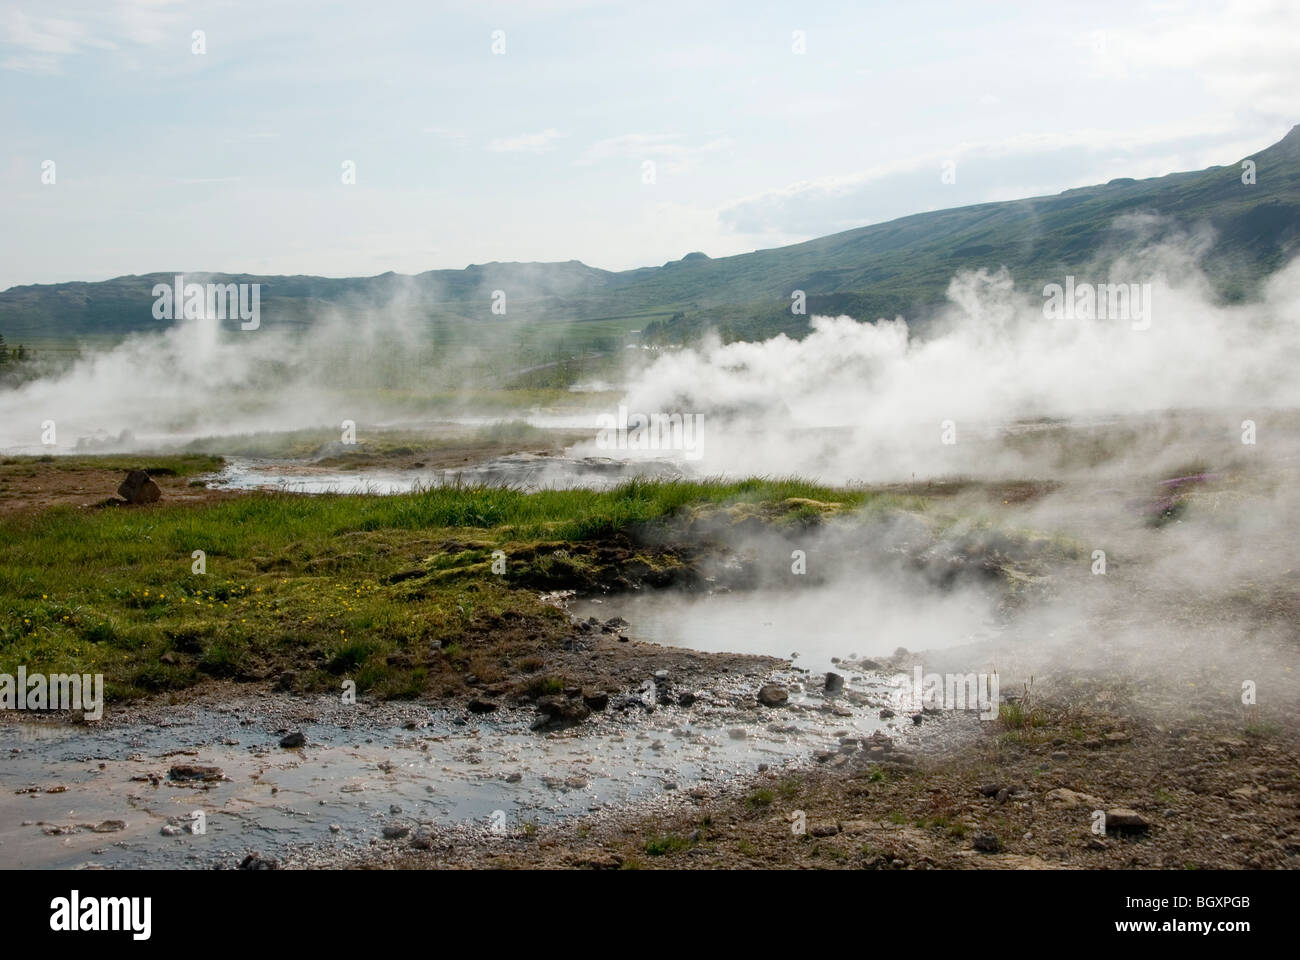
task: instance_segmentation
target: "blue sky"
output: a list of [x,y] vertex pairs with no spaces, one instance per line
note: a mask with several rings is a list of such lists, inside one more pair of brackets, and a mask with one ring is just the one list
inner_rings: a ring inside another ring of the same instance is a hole
[[[91,280],[159,270],[358,275],[458,267],[493,260],[579,260],[608,270],[658,264],[697,249],[719,257],[796,241],[924,210],[1048,193],[1122,176],[1149,176],[1237,160],[1275,141],[1300,119],[1300,11],[1287,2],[1197,3],[624,3],[578,0],[508,2],[215,2],[18,0],[0,5],[0,289],[22,283]],[[342,184],[343,162],[355,162],[356,184]],[[505,31],[505,54],[492,53],[493,31]],[[204,30],[206,53],[194,54],[194,30]],[[46,160],[54,160],[55,183],[41,183]],[[655,182],[642,182],[645,162],[655,163]],[[799,30],[807,52],[793,52]]]

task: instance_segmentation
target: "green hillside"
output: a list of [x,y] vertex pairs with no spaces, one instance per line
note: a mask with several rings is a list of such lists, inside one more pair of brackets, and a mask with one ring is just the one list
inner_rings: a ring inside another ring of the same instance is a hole
[[[306,327],[332,309],[355,315],[376,307],[401,309],[429,328],[430,341],[445,348],[460,343],[509,346],[516,355],[541,359],[590,351],[609,353],[631,340],[633,331],[650,340],[677,341],[714,327],[730,338],[759,338],[781,331],[797,335],[807,330],[807,317],[790,314],[790,293],[799,288],[808,294],[808,313],[846,313],[867,320],[899,314],[913,317],[942,300],[949,280],[958,269],[1006,266],[1025,290],[1095,267],[1132,241],[1114,225],[1125,214],[1158,214],[1157,234],[1209,225],[1217,238],[1204,263],[1224,299],[1249,297],[1261,278],[1285,261],[1300,246],[1300,127],[1296,127],[1280,142],[1256,154],[1257,184],[1242,185],[1240,163],[1143,180],[1124,179],[1049,196],[919,214],[794,245],[718,259],[696,254],[656,267],[611,273],[578,263],[494,263],[408,276],[392,273],[366,278],[187,274],[187,280],[262,284],[262,324]],[[171,282],[172,271],[101,281],[19,286],[0,293],[0,330],[11,343],[113,338],[168,326],[152,316],[152,285]],[[505,318],[491,312],[492,291],[505,290],[509,307]]]

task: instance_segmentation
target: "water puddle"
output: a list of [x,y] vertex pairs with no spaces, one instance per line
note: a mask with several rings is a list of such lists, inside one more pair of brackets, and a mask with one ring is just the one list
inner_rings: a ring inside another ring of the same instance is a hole
[[[358,704],[343,721],[335,698],[282,697],[225,706],[205,704],[170,707],[161,723],[74,725],[27,718],[1,726],[0,868],[233,867],[251,850],[296,866],[340,864],[378,844],[409,844],[416,833],[518,834],[540,824],[653,809],[768,766],[806,763],[814,755],[856,751],[878,729],[897,737],[901,724],[878,718],[889,694],[882,678],[850,677],[850,690],[824,695],[820,676],[789,669],[764,678],[731,676],[702,691],[677,690],[669,678],[649,679],[631,709],[611,707],[577,727],[547,735],[529,730],[533,711],[506,711],[490,719],[411,704]],[[788,705],[774,709],[757,704],[754,692],[767,679],[784,683],[791,691]],[[178,764],[220,768],[220,779],[177,783],[168,772]],[[306,746],[284,750],[279,739],[290,728],[306,733]],[[697,698],[686,707],[678,703],[682,692]],[[286,712],[304,719],[286,724]],[[656,696],[661,684],[672,696]]]
[[789,659],[812,674],[840,669],[839,661],[890,657],[900,647],[916,650],[943,650],[988,640],[997,630],[988,601],[976,593],[933,594],[923,602],[890,582],[864,577],[851,590],[842,583],[812,585],[802,590],[689,594],[676,591],[648,591],[574,600],[569,604],[572,614],[604,620],[617,616],[629,621],[628,635],[662,644],[711,652],[745,653]]
[[396,494],[456,484],[485,484],[509,486],[527,491],[569,488],[606,489],[635,478],[677,479],[684,475],[683,465],[669,460],[622,460],[595,457],[571,458],[521,453],[503,456],[478,464],[458,469],[381,469],[348,470],[316,466],[310,462],[230,457],[222,471],[205,479],[208,487],[215,489],[244,490],[276,490],[312,494],[335,493]]

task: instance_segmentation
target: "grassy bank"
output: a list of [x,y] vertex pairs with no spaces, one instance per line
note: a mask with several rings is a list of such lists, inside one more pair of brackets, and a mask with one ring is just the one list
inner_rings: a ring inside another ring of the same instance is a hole
[[[266,679],[293,672],[286,683],[295,689],[337,688],[345,677],[378,696],[456,693],[466,673],[488,682],[532,675],[546,683],[545,649],[569,630],[561,612],[541,602],[533,586],[586,566],[633,563],[647,570],[681,561],[642,550],[626,535],[706,505],[762,505],[775,521],[806,522],[819,512],[809,502],[856,507],[897,497],[827,488],[796,480],[753,480],[742,482],[632,482],[613,490],[524,492],[498,487],[442,488],[395,496],[255,494],[212,502],[101,509],[54,508],[13,514],[0,521],[0,594],[7,598],[0,616],[0,673],[25,664],[29,671],[103,673],[113,699],[184,688],[209,678]],[[507,574],[492,572],[495,549],[505,552]],[[196,573],[194,551],[203,551],[206,572]],[[192,458],[180,458],[166,469],[189,469]],[[610,552],[611,537],[625,545]]]

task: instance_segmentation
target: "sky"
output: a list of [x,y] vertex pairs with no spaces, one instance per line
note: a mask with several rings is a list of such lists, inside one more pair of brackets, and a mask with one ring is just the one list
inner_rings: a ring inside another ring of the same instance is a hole
[[642,3],[566,0],[412,2],[95,0],[0,0],[0,288],[160,271],[357,276],[451,268],[492,261],[580,261],[611,271],[659,264],[698,250],[715,257],[791,243],[917,212],[1049,193],[1124,176],[1143,177],[1236,162],[1280,139],[1300,118],[1300,3],[950,2]]

